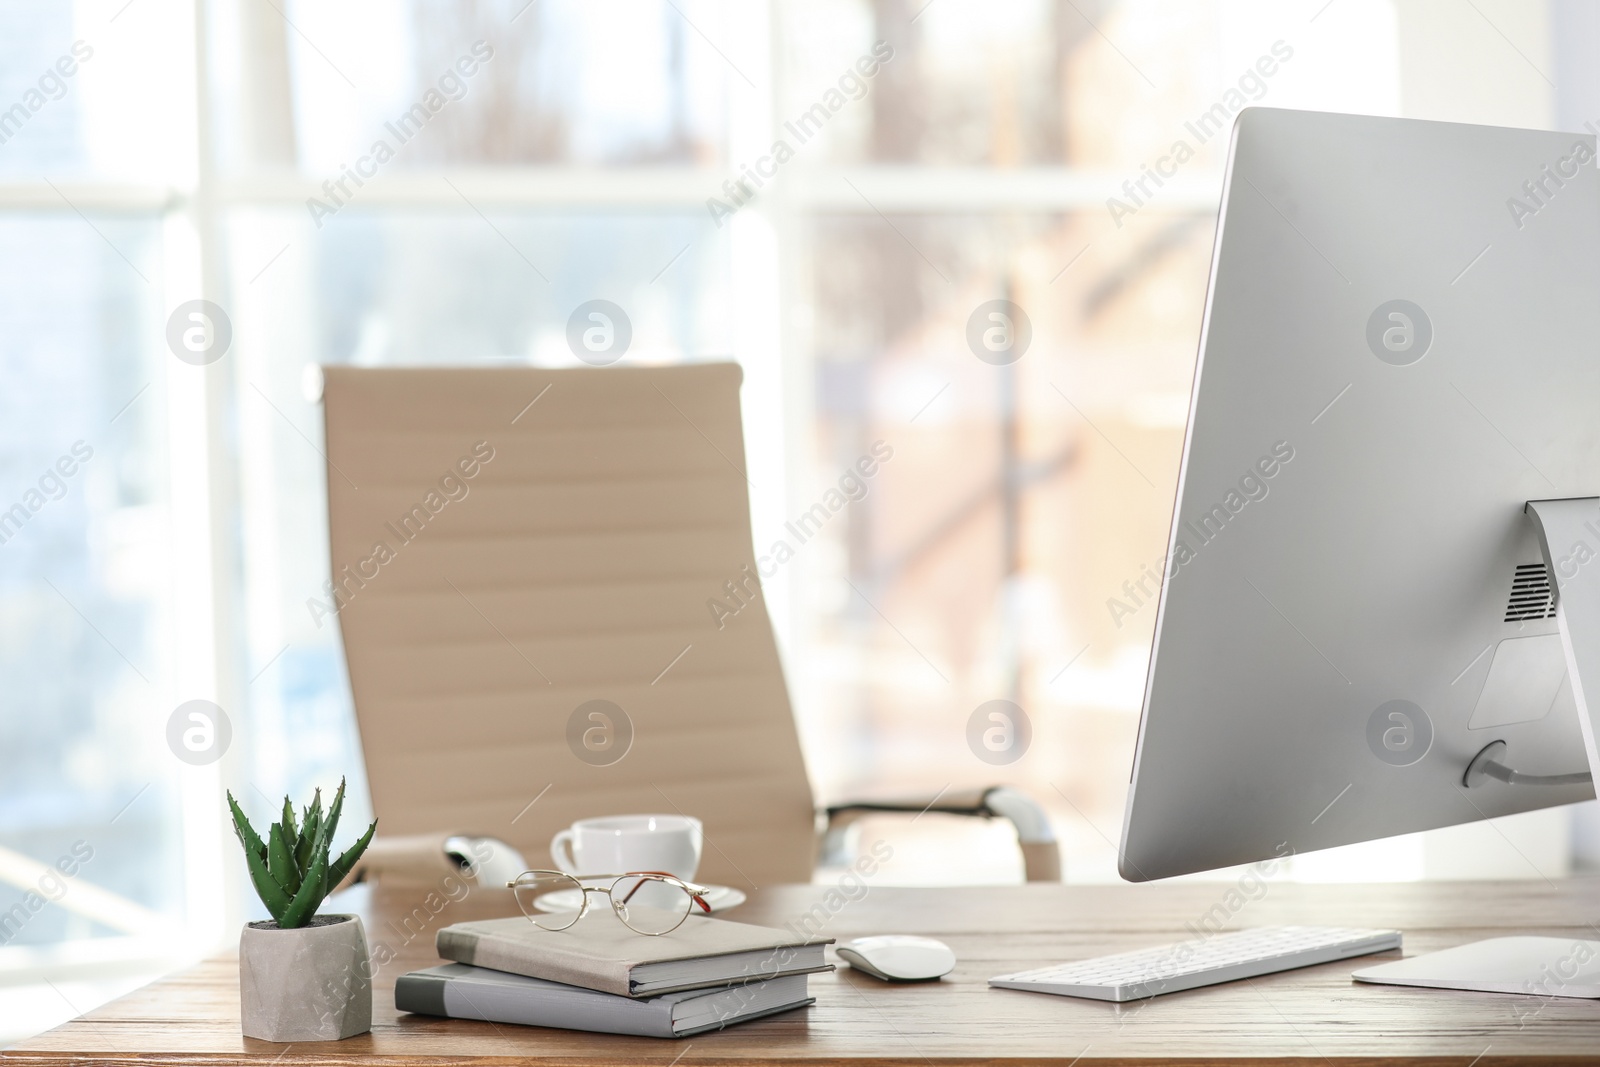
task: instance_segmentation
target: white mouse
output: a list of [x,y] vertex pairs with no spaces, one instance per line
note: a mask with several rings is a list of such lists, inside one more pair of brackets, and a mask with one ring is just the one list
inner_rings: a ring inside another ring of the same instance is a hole
[[838,946],[837,953],[854,968],[884,981],[925,981],[939,978],[953,970],[957,959],[952,950],[942,942],[927,937],[900,935],[881,935],[854,939]]

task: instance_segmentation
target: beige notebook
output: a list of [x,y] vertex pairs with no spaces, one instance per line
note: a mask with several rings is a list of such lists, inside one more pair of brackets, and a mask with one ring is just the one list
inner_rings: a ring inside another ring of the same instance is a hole
[[692,916],[670,934],[649,937],[632,931],[608,911],[594,911],[565,931],[542,930],[524,917],[457,923],[439,930],[436,941],[439,956],[461,963],[632,997],[744,983],[749,981],[829,970],[823,947],[833,940],[807,940],[787,930]]

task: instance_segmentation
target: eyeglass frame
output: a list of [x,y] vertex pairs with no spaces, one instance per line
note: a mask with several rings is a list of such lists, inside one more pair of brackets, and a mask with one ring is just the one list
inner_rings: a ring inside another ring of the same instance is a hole
[[[611,892],[623,878],[636,878],[641,880],[628,894],[628,898],[638,891],[646,880],[662,882],[684,890],[694,904],[698,904],[705,914],[710,914],[712,909],[705,897],[711,888],[683,880],[667,872],[655,871],[633,871],[617,874],[575,875],[565,871],[530,868],[505,884],[512,892],[523,878],[530,875],[548,875],[573,881],[582,892],[582,902],[575,918],[566,926],[554,929],[540,926],[535,916],[522,909],[526,918],[537,928],[551,932],[558,932],[569,929],[586,915],[589,905],[589,894],[594,891],[608,896],[614,914],[627,928],[644,936],[660,936],[676,931],[693,912],[692,906],[684,912],[673,926],[665,930],[650,932],[637,929],[623,917],[620,910],[627,906],[627,897],[619,902]],[[610,885],[591,887],[583,884],[585,880],[601,880],[610,879]],[[535,907],[534,901],[530,901],[529,907]],[[518,897],[519,909],[522,901]]]

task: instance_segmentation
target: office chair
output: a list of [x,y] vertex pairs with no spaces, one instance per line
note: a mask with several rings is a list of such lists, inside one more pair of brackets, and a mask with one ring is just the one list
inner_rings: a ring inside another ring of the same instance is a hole
[[[634,812],[692,813],[706,828],[699,880],[745,887],[811,881],[820,837],[835,861],[844,858],[850,823],[871,811],[930,811],[1009,819],[1016,825],[1028,880],[1058,880],[1059,853],[1047,819],[1029,798],[1008,786],[901,801],[815,806],[769,619],[755,579],[736,364],[634,368],[326,368],[324,392],[333,591],[380,835],[352,878],[400,881],[476,865],[463,839],[489,840],[496,870],[545,865],[551,835],[579,818]],[[732,615],[708,607],[735,594],[744,606]]]

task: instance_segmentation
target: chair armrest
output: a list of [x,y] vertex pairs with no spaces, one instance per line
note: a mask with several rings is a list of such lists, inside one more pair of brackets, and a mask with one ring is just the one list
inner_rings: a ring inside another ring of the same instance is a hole
[[370,881],[405,886],[432,884],[450,874],[470,882],[488,886],[502,885],[526,868],[518,851],[498,839],[441,833],[375,837],[341,886]]
[[1048,819],[1041,807],[1027,794],[1007,785],[959,792],[945,792],[928,799],[855,801],[832,805],[825,809],[827,821],[822,850],[825,863],[849,856],[848,835],[853,823],[864,816],[877,813],[923,813],[928,811],[979,818],[1006,818],[1016,829],[1027,881],[1058,881],[1061,875],[1059,847]]

